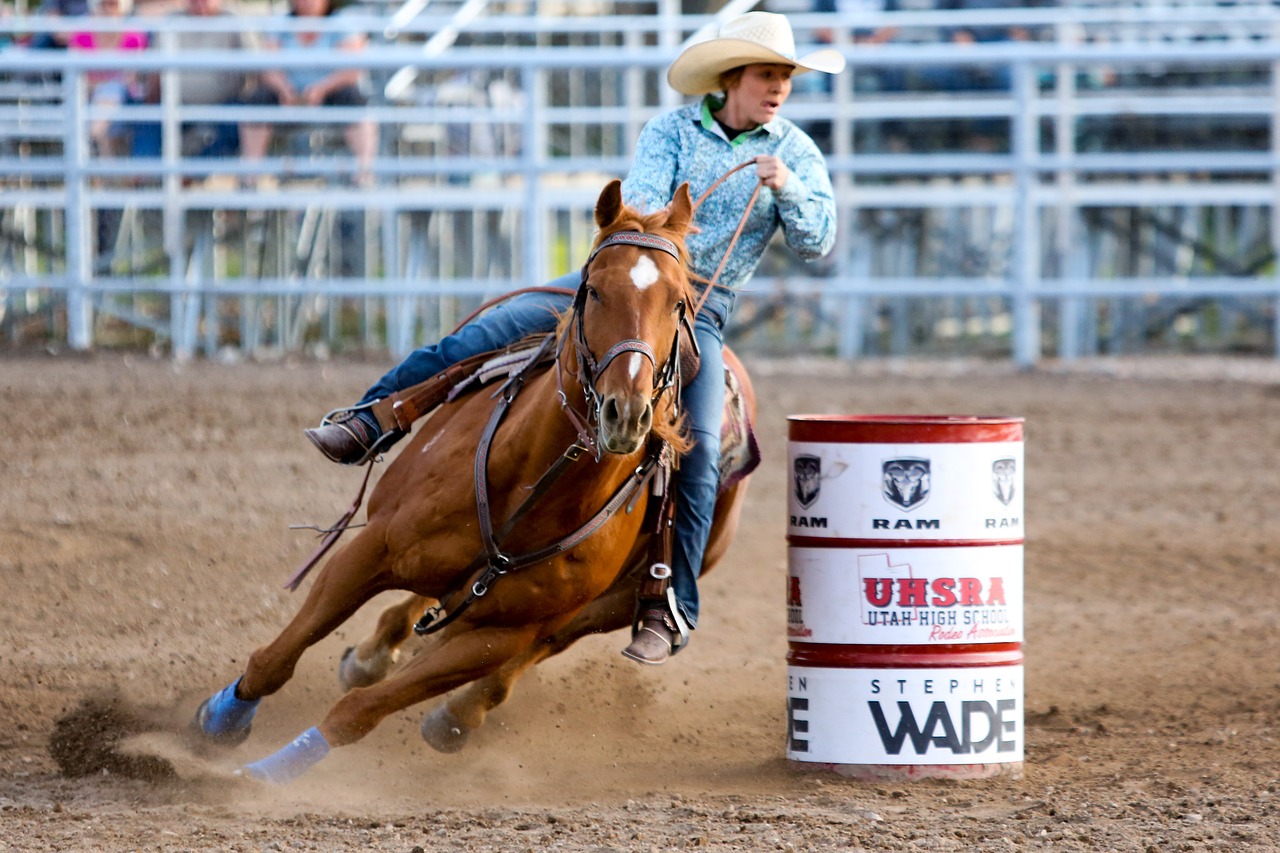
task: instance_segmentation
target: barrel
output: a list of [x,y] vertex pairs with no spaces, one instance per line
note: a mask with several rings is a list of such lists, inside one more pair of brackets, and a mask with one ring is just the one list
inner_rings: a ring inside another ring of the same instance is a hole
[[788,495],[787,678],[788,716],[787,759],[859,779],[976,778],[1021,772],[1023,757],[1023,418],[935,415],[793,415],[788,418]]

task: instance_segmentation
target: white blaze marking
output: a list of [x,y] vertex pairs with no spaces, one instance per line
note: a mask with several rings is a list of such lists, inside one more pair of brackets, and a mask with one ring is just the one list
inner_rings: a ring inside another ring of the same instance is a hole
[[633,381],[637,379],[644,363],[644,358],[639,352],[633,352],[628,354],[630,361],[629,376]]
[[656,266],[652,259],[646,255],[641,255],[630,273],[631,280],[638,289],[643,291],[658,280],[659,274]]

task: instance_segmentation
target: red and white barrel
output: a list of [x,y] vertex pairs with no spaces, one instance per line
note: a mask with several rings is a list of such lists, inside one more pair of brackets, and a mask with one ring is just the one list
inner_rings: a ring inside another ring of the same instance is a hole
[[857,778],[973,778],[1020,772],[1023,759],[1023,419],[1009,417],[796,415],[789,417],[788,584],[788,758]]

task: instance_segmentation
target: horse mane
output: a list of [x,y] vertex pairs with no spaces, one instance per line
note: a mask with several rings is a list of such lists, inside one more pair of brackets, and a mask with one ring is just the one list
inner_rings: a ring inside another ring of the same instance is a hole
[[[666,227],[668,214],[666,210],[645,214],[625,203],[614,221],[600,229],[592,243],[590,256],[608,236],[619,232],[630,231],[657,235],[669,240],[676,246],[682,274],[682,298],[690,311],[697,302],[697,297],[688,274],[689,256],[684,234]],[[674,409],[673,394],[664,394],[655,408],[653,434],[670,445],[675,454],[684,454],[693,445],[684,414]],[[557,336],[564,335],[572,313],[567,311],[558,324]]]

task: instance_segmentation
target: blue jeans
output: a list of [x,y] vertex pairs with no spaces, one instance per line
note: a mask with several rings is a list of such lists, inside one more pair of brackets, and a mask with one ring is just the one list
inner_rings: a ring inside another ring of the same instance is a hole
[[689,420],[694,444],[681,458],[674,480],[677,498],[672,561],[673,585],[677,600],[690,627],[695,628],[699,612],[697,579],[701,572],[715,508],[719,479],[720,441],[725,393],[722,322],[703,307],[694,325],[701,358],[699,372],[682,393],[682,406]]
[[[534,292],[519,295],[494,307],[456,332],[443,338],[437,343],[421,347],[410,354],[366,391],[360,403],[370,403],[426,380],[466,358],[510,345],[529,335],[554,330],[560,314],[572,305],[572,296],[559,294]],[[550,282],[549,286],[575,290],[580,282],[580,273],[576,271]]]
[[[695,334],[701,353],[701,366],[695,379],[683,390],[682,402],[694,437],[694,445],[682,458],[674,479],[677,498],[673,550],[673,587],[681,610],[690,627],[696,627],[699,609],[697,584],[713,519],[719,479],[720,433],[724,401],[722,321],[704,308],[695,322]],[[439,342],[419,348],[370,387],[359,403],[370,403],[426,380],[467,357],[507,346],[531,334],[554,331],[559,314],[571,306],[571,295],[527,292],[502,303]],[[550,282],[550,286],[576,289],[581,275],[576,271]]]
[[[213,124],[197,123],[183,123],[180,128],[184,138],[191,132],[198,134],[195,140],[198,146],[195,150],[189,152],[184,144],[183,157],[234,158],[239,152],[239,139],[238,126],[233,123],[222,122]],[[132,151],[133,156],[144,158],[159,158],[162,154],[162,125],[158,122],[140,122],[135,124]]]

